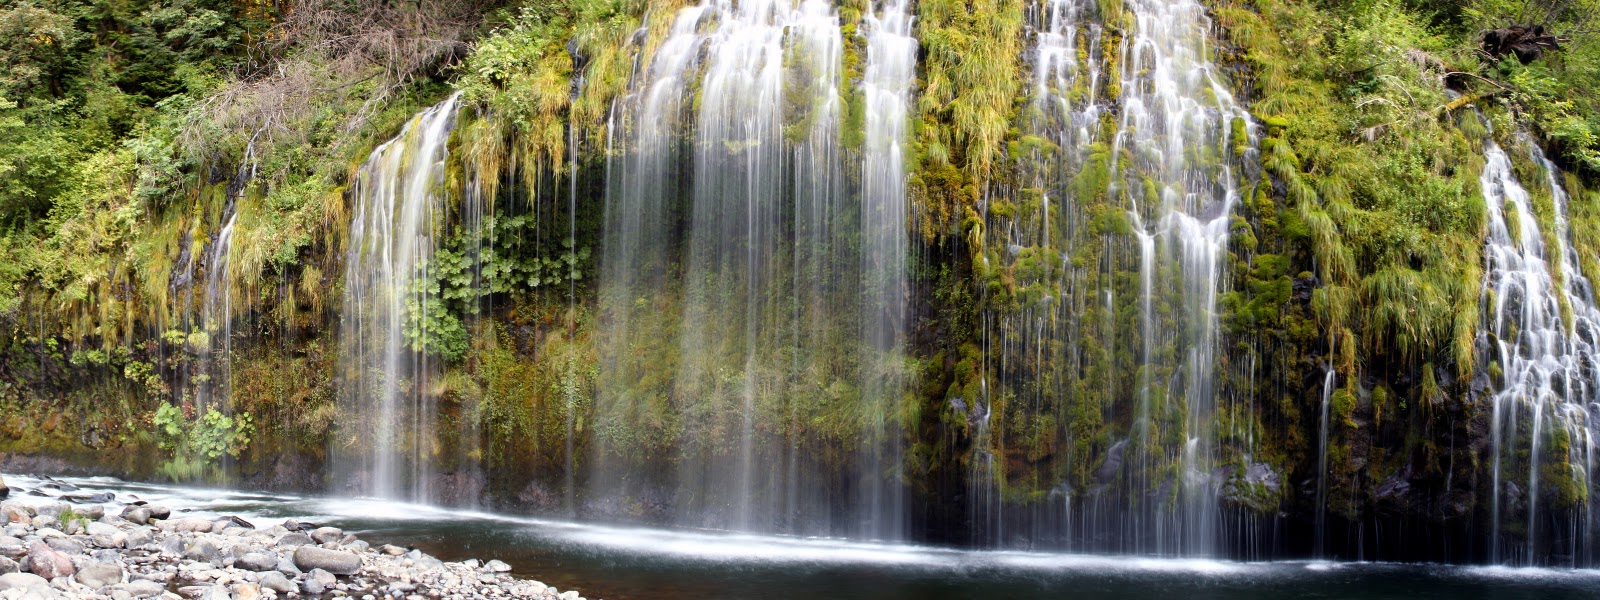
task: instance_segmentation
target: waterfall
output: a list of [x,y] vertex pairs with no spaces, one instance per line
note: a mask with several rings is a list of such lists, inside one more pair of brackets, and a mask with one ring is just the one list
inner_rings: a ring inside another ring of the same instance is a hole
[[1318,470],[1317,474],[1315,532],[1314,552],[1320,558],[1326,551],[1327,485],[1328,465],[1329,422],[1331,401],[1337,381],[1337,372],[1330,364],[1326,371],[1321,397],[1318,436]]
[[[1595,541],[1590,515],[1595,448],[1593,410],[1596,401],[1595,368],[1600,356],[1600,311],[1596,307],[1591,285],[1580,269],[1567,234],[1566,195],[1555,168],[1533,144],[1528,144],[1536,164],[1546,171],[1554,230],[1548,238],[1540,229],[1533,196],[1517,179],[1509,155],[1492,140],[1485,142],[1486,163],[1480,179],[1490,219],[1485,249],[1486,273],[1482,297],[1490,349],[1485,358],[1493,388],[1491,434],[1491,562],[1531,564],[1548,562],[1540,553],[1543,532],[1558,534],[1573,565],[1592,551]],[[1541,476],[1545,471],[1566,479],[1578,489],[1579,499],[1552,497],[1551,488],[1541,488]],[[1525,514],[1513,528],[1506,520],[1520,509]],[[1545,516],[1541,510],[1556,510],[1565,514]]]
[[[611,119],[601,280],[601,381],[596,406],[595,456],[584,486],[596,511],[700,527],[899,538],[904,514],[899,471],[898,366],[907,311],[904,144],[915,47],[904,2],[868,17],[868,62],[860,93],[866,106],[860,190],[852,190],[844,140],[843,39],[838,14],[823,0],[720,0],[680,9],[651,56],[641,59],[628,95],[618,101]],[[830,456],[830,434],[863,438],[858,456]],[[649,515],[627,507],[650,506]]]
[[455,121],[460,98],[453,96],[413,117],[396,137],[376,148],[361,167],[350,195],[354,205],[346,259],[345,290],[341,317],[338,391],[344,423],[335,440],[335,478],[360,493],[382,498],[427,501],[432,499],[433,458],[439,453],[435,436],[436,406],[428,385],[434,366],[407,335],[427,319],[424,294],[416,277],[432,257],[444,216],[446,144]]
[[1084,496],[1084,501],[1059,503],[1066,512],[1056,533],[1023,532],[1032,539],[1049,534],[1067,547],[1095,551],[1205,555],[1217,550],[1221,513],[1217,497],[1236,470],[1219,443],[1234,432],[1220,431],[1222,390],[1217,375],[1222,344],[1217,304],[1223,289],[1233,206],[1239,197],[1236,169],[1253,158],[1254,139],[1234,140],[1235,135],[1254,136],[1249,113],[1234,100],[1211,58],[1207,9],[1194,0],[1134,0],[1110,4],[1076,0],[1042,0],[1029,6],[1031,85],[1017,150],[1021,188],[1002,213],[985,204],[987,231],[1014,285],[985,316],[986,361],[999,377],[994,391],[1032,414],[1060,422],[1065,436],[1083,436],[1059,443],[1064,470],[1035,465],[1006,477],[1021,480],[1067,476],[1050,489]]
[[[1139,174],[1154,180],[1156,197],[1134,198],[1130,215],[1135,229],[1157,236],[1160,246],[1141,245],[1141,263],[1158,277],[1175,272],[1179,322],[1185,326],[1173,335],[1145,340],[1172,344],[1176,362],[1166,394],[1183,402],[1182,448],[1147,446],[1163,462],[1177,461],[1179,468],[1178,506],[1160,509],[1174,521],[1171,530],[1157,526],[1155,551],[1205,555],[1215,549],[1219,488],[1216,416],[1219,392],[1214,374],[1220,342],[1216,308],[1227,254],[1227,234],[1238,192],[1231,164],[1223,159],[1207,165],[1192,148],[1228,148],[1231,123],[1249,117],[1219,80],[1209,58],[1208,34],[1211,27],[1203,6],[1192,0],[1135,0],[1129,3],[1138,25],[1122,47],[1122,112],[1110,159],[1126,174],[1115,185],[1135,186]],[[1133,164],[1120,164],[1123,149],[1133,151]],[[1144,319],[1153,319],[1151,303],[1143,302]],[[1154,264],[1142,256],[1154,252]]]
[[207,334],[207,346],[202,361],[202,371],[205,381],[197,390],[196,417],[202,417],[208,410],[231,411],[231,395],[232,296],[231,292],[229,255],[238,214],[233,211],[230,202],[226,223],[218,234],[208,261],[206,291],[202,311],[202,324]]
[[907,234],[906,169],[905,155],[918,43],[913,36],[909,0],[880,0],[875,11],[865,16],[863,27],[867,41],[867,59],[861,92],[864,97],[865,115],[862,185],[863,288],[866,296],[865,337],[868,353],[879,361],[866,375],[864,386],[867,448],[866,471],[887,475],[871,478],[863,502],[874,510],[870,529],[861,534],[885,540],[899,537],[904,529],[904,501],[900,492],[901,428],[893,419],[905,375],[899,363],[904,341],[909,295],[905,260],[911,250]]

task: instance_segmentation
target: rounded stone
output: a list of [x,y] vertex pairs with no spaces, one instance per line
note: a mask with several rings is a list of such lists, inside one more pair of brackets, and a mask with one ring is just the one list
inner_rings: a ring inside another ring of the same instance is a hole
[[303,570],[311,570],[320,569],[330,573],[347,575],[357,573],[361,567],[361,560],[358,555],[347,552],[325,549],[313,546],[301,546],[295,551],[294,562],[297,567]]
[[53,549],[48,545],[42,542],[34,542],[29,547],[28,562],[33,573],[48,580],[60,577],[70,577],[76,573],[76,569],[70,558]]
[[121,583],[123,578],[123,569],[115,564],[104,562],[93,562],[86,565],[77,572],[75,579],[80,583],[93,589],[97,589]]

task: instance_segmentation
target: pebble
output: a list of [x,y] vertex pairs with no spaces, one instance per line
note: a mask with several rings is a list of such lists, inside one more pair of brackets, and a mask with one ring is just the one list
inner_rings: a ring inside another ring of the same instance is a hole
[[14,501],[0,503],[0,590],[5,598],[92,598],[123,600],[194,598],[200,600],[288,600],[313,596],[370,600],[432,600],[442,598],[529,598],[535,600],[582,600],[576,591],[559,592],[539,582],[513,578],[512,566],[501,560],[449,562],[396,545],[373,546],[337,528],[290,521],[260,528],[242,518],[185,515],[173,520],[171,510],[154,505],[133,505],[107,513],[101,504],[72,506],[72,513],[86,518],[59,521],[67,506],[59,503],[34,508]]

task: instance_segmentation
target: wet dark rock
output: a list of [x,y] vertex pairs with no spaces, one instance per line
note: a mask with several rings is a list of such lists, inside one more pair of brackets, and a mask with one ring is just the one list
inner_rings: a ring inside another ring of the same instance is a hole
[[1127,441],[1123,440],[1113,445],[1106,453],[1102,463],[1094,472],[1095,480],[1101,483],[1109,483],[1113,481],[1121,470],[1123,462],[1123,456]]
[[281,527],[292,532],[299,532],[308,533],[322,527],[317,524],[292,520],[286,520]]
[[114,494],[107,492],[101,493],[62,496],[64,500],[77,504],[99,504],[108,503],[114,501]]
[[535,479],[529,482],[516,496],[516,504],[520,508],[535,512],[550,512],[559,509],[564,501],[563,495],[552,490]]
[[75,492],[80,490],[80,488],[74,485],[68,483],[51,480],[47,480],[47,483],[41,485],[40,489],[50,489],[65,492]]
[[1392,498],[1406,495],[1410,489],[1410,483],[1398,476],[1387,479],[1378,486],[1374,492],[1375,498]]
[[433,489],[437,491],[437,502],[444,505],[459,506],[470,506],[478,504],[486,485],[486,481],[481,473],[474,471],[455,471],[436,475]]

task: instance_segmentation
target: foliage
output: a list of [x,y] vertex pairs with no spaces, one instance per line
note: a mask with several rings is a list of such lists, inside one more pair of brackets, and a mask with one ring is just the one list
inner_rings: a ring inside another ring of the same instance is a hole
[[160,447],[176,456],[185,456],[215,461],[226,456],[237,457],[249,443],[255,429],[251,417],[247,412],[230,416],[214,408],[207,409],[197,417],[192,419],[185,415],[185,410],[175,405],[165,404],[158,408],[153,417],[153,423],[157,430]]

